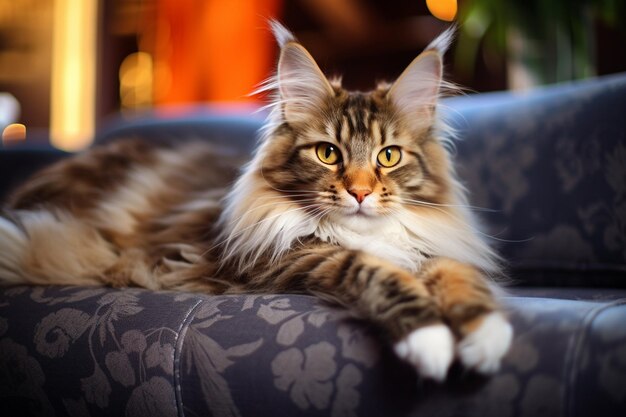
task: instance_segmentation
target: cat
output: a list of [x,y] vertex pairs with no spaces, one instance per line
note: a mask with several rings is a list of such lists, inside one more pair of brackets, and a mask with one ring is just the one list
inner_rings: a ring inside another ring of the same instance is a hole
[[326,79],[309,52],[279,22],[270,23],[281,49],[275,77],[259,89],[275,92],[257,149],[238,177],[242,156],[221,151],[206,141],[159,144],[126,139],[96,147],[44,169],[10,195],[0,220],[0,276],[4,284],[137,286],[155,290],[195,291],[211,294],[254,293],[307,293],[340,305],[378,327],[399,357],[413,366],[422,377],[442,382],[455,358],[467,368],[487,375],[496,371],[512,340],[512,328],[498,302],[497,276],[502,275],[499,257],[481,238],[461,185],[456,179],[446,145],[450,134],[438,111],[440,95],[444,87],[442,58],[453,36],[453,28],[440,35],[404,71],[393,84],[381,83],[371,92],[349,92],[342,88],[340,79]]

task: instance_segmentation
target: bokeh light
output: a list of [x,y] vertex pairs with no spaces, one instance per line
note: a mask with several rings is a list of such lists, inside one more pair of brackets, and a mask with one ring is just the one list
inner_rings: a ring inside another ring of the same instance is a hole
[[18,123],[14,123],[6,126],[2,133],[2,141],[5,146],[14,142],[22,141],[26,139],[26,125]]
[[426,0],[427,6],[432,15],[441,20],[448,21],[453,21],[457,13],[457,0]]

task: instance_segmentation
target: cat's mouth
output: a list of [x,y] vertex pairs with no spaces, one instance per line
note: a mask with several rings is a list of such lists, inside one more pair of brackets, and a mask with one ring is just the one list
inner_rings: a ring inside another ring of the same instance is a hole
[[338,208],[338,212],[343,216],[347,218],[372,218],[380,216],[380,208],[378,202],[370,199],[366,199],[360,203],[355,200],[357,199],[350,198],[348,199],[344,199],[334,206]]
[[366,218],[370,218],[375,217],[379,214],[375,210],[370,207],[365,206],[361,204],[359,205],[346,207],[345,214],[349,217]]

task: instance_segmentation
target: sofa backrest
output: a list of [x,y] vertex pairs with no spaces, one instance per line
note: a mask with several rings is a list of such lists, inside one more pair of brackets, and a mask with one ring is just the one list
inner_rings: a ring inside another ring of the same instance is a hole
[[208,140],[219,145],[251,153],[256,146],[258,133],[263,124],[264,114],[255,111],[247,106],[244,110],[229,110],[208,106],[197,106],[184,111],[171,112],[167,111],[150,112],[140,116],[130,118],[116,117],[110,119],[98,133],[95,140],[96,145],[102,144],[122,138],[142,138],[156,142],[186,141],[193,140]]
[[459,175],[470,190],[472,204],[496,211],[480,213],[488,225],[488,233],[510,264],[516,277],[529,283],[547,285],[626,286],[626,73],[582,82],[553,86],[522,95],[509,93],[483,94],[452,99],[446,102],[449,119],[459,132],[457,164]]

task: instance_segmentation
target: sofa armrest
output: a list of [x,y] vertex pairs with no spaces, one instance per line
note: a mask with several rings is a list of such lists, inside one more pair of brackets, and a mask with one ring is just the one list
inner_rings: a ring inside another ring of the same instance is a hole
[[516,297],[505,298],[515,329],[515,339],[499,373],[490,378],[481,378],[454,367],[445,385],[418,380],[412,369],[393,355],[375,329],[312,297],[291,295],[248,295],[224,296],[82,287],[17,287],[0,289],[0,400],[7,415],[78,415],[175,416],[184,415],[247,416],[448,416],[559,415],[582,416],[588,415],[621,416],[624,412],[626,367],[622,361],[626,338],[622,325],[626,319],[625,300],[585,301]]

